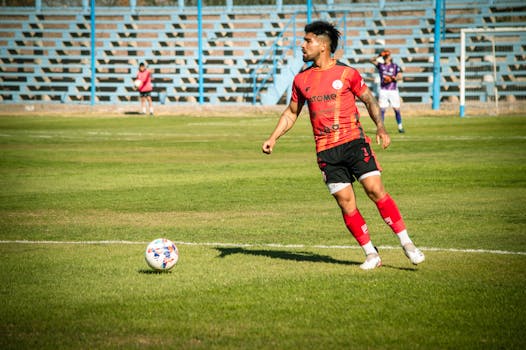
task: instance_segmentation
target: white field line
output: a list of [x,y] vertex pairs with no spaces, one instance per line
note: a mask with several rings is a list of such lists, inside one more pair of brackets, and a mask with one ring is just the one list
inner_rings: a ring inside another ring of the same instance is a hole
[[[287,245],[283,244],[263,243],[259,244],[239,243],[205,242],[189,242],[173,241],[177,245],[200,246],[205,246],[251,248],[262,247],[272,248],[303,249],[315,248],[316,249],[361,249],[357,246],[339,245],[313,245],[293,244]],[[39,240],[0,240],[0,244],[36,244],[83,245],[110,245],[114,244],[133,245],[146,245],[150,242],[142,241],[110,240],[86,241],[61,241]],[[418,247],[424,251],[467,253],[494,254],[507,255],[526,255],[526,252],[480,249],[437,248],[435,247]],[[400,246],[378,246],[378,250],[399,250]]]
[[[23,136],[37,138],[56,138],[75,139],[94,136],[109,138],[110,137],[138,138],[147,137],[157,137],[161,136],[168,137],[173,137],[184,136],[187,134],[177,133],[165,133],[127,132],[88,131],[88,132],[69,133],[65,132],[33,132],[21,135],[17,134],[9,134],[1,133],[0,137],[18,137]],[[522,135],[444,135],[422,136],[404,135],[395,139],[398,141],[427,141],[431,140],[438,141],[474,141],[511,140],[525,140],[526,136]],[[312,135],[295,135],[287,137],[290,139],[311,139]],[[232,134],[214,134],[211,136],[244,136],[241,134]],[[187,125],[199,125],[199,123],[191,123]],[[217,123],[217,125],[226,125]]]

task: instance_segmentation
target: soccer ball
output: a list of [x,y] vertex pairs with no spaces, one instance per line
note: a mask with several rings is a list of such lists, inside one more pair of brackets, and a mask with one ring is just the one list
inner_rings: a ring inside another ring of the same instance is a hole
[[134,86],[137,88],[138,88],[142,85],[142,81],[140,79],[136,79],[134,82]]
[[153,269],[157,271],[167,271],[174,267],[177,262],[179,258],[179,254],[178,250],[176,246],[173,242],[168,239],[162,238],[158,238],[149,243],[146,249],[145,254],[145,259],[148,265]]

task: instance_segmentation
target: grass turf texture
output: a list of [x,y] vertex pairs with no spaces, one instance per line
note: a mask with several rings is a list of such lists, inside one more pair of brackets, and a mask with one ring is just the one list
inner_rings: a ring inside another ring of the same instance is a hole
[[[357,268],[364,258],[359,249],[316,248],[317,245],[356,245],[346,231],[334,200],[328,194],[315,163],[314,147],[306,116],[278,143],[272,156],[261,155],[260,146],[276,123],[276,116],[240,117],[83,118],[18,116],[0,118],[0,178],[2,189],[0,205],[0,240],[42,240],[65,241],[116,240],[144,242],[163,236],[179,242],[216,242],[252,244],[244,247],[225,245],[179,245],[181,260],[170,274],[149,272],[142,256],[146,244],[0,244],[0,291],[2,296],[0,315],[0,348],[150,348],[225,349],[240,348],[297,349],[301,348],[362,349],[524,348],[526,256],[450,251],[446,249],[478,249],[526,252],[525,226],[526,194],[526,122],[522,117],[479,118],[423,117],[404,119],[407,135],[394,134],[394,123],[388,118],[394,144],[386,151],[374,147],[384,169],[383,182],[400,207],[412,237],[419,246],[439,248],[444,250],[425,250],[427,261],[415,269],[398,249],[380,249],[385,267],[368,273]],[[377,246],[397,246],[397,242],[359,186],[356,198]],[[374,135],[371,122],[363,118],[367,132]]]

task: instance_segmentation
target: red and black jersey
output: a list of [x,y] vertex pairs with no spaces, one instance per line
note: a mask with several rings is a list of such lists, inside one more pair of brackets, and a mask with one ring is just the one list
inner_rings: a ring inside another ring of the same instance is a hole
[[361,126],[359,112],[356,105],[356,96],[360,96],[367,87],[358,71],[336,60],[335,64],[325,69],[314,67],[307,68],[299,73],[294,80],[292,90],[292,100],[301,106],[307,101],[316,145],[316,151],[320,152],[357,139],[365,139],[365,135]]

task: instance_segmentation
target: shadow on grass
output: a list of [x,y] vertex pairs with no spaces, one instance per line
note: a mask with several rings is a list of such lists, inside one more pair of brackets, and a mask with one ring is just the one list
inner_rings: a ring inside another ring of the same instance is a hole
[[241,254],[267,257],[275,259],[291,260],[301,262],[317,262],[337,264],[348,265],[359,265],[360,262],[340,260],[325,255],[321,255],[309,252],[294,252],[279,250],[256,250],[237,247],[216,247],[215,249],[222,253],[217,257],[223,258],[230,255],[237,254]]
[[[303,262],[316,262],[336,264],[347,265],[354,265],[356,266],[361,264],[361,262],[342,260],[335,259],[329,256],[308,252],[294,252],[279,250],[247,249],[239,247],[216,247],[214,248],[220,252],[219,258],[224,258],[230,255],[237,254],[241,254],[268,257],[274,259],[279,259]],[[390,265],[383,264],[381,267],[406,271],[417,271],[413,268],[399,267]]]
[[171,270],[165,271],[160,271],[149,269],[142,269],[138,270],[138,273],[141,274],[160,275],[163,274],[170,274],[171,272]]

